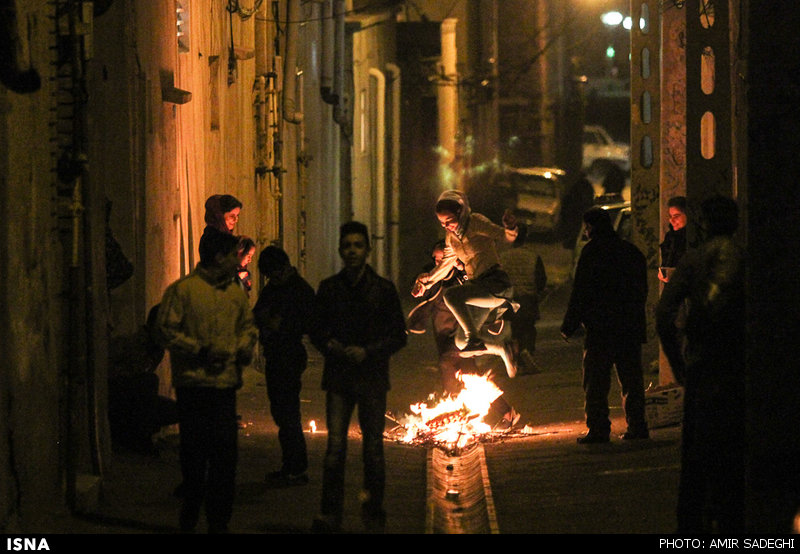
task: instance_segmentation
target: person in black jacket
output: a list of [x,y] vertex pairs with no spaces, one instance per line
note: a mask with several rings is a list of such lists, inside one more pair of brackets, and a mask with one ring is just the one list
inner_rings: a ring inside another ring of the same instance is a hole
[[[701,204],[701,218],[708,237],[702,244],[686,253],[664,289],[656,309],[656,327],[666,355],[678,381],[685,389],[682,429],[681,466],[677,513],[678,533],[742,533],[745,529],[745,388],[746,330],[745,251],[734,235],[738,227],[738,207],[733,199],[715,194]],[[686,347],[676,321],[685,303],[689,306],[685,323]]]
[[385,523],[383,504],[385,484],[385,464],[383,445],[387,393],[390,387],[389,358],[407,344],[407,336],[404,316],[394,283],[378,275],[366,262],[370,249],[368,228],[361,222],[347,222],[340,229],[339,253],[344,263],[344,269],[320,283],[316,297],[317,325],[312,335],[312,342],[325,358],[322,387],[326,392],[328,443],[324,463],[321,514],[315,518],[312,530],[319,532],[337,531],[341,524],[344,502],[344,482],[348,429],[353,410],[358,406],[358,418],[363,440],[364,490],[362,501],[362,519],[369,530],[381,529]]
[[307,352],[302,341],[304,335],[308,334],[313,325],[314,290],[299,274],[291,264],[287,252],[276,246],[267,246],[259,255],[258,266],[262,276],[268,279],[260,294],[253,310],[265,361],[265,376],[271,414],[279,429],[278,435],[282,453],[282,464],[280,469],[266,474],[267,483],[277,487],[308,484],[307,470],[308,466],[307,449],[301,419],[300,393],[302,385],[301,377],[307,366]]
[[646,342],[646,315],[647,281],[645,257],[634,245],[619,238],[614,230],[608,213],[600,207],[592,207],[584,215],[585,228],[590,240],[582,250],[578,263],[572,291],[560,331],[566,341],[582,325],[586,330],[583,361],[583,386],[585,393],[585,408],[588,433],[577,440],[583,444],[608,442],[610,433],[608,398],[610,389],[611,367],[615,365],[621,388],[623,405],[628,429],[622,436],[624,440],[649,438],[644,412],[644,394],[642,360],[642,344]]

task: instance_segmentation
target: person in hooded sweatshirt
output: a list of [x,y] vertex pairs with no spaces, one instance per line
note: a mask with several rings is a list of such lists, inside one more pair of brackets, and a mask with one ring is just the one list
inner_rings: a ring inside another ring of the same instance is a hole
[[204,229],[203,235],[217,232],[225,234],[232,234],[236,226],[243,205],[236,197],[227,194],[223,195],[216,194],[209,197],[205,204],[205,214],[204,218],[206,225]]
[[237,248],[238,241],[233,234],[211,233],[202,237],[199,244],[200,262],[190,274],[172,283],[163,295],[156,323],[160,342],[170,353],[172,383],[175,388],[180,432],[180,462],[183,480],[182,489],[182,505],[179,522],[181,531],[190,533],[195,530],[204,503],[209,533],[226,533],[232,513],[238,452],[237,440],[236,391],[242,386],[242,370],[251,361],[258,334],[246,294],[235,281],[235,269],[238,263]]
[[508,209],[503,216],[503,226],[498,225],[482,214],[471,211],[467,196],[459,190],[449,190],[441,193],[434,212],[446,232],[444,256],[440,264],[430,272],[418,275],[412,293],[413,297],[421,297],[430,288],[450,274],[453,267],[462,266],[467,277],[464,284],[448,287],[444,294],[445,303],[459,323],[461,333],[456,339],[460,352],[465,356],[492,354],[500,356],[510,377],[514,377],[517,371],[512,343],[501,334],[486,333],[482,331],[491,314],[509,307],[513,308],[513,289],[509,275],[502,269],[497,249],[498,244],[511,244],[525,238],[512,212]]

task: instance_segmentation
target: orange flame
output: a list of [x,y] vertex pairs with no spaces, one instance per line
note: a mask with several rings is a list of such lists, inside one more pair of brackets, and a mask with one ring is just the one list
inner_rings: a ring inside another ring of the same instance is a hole
[[464,374],[459,372],[456,376],[465,387],[455,396],[447,396],[433,403],[421,402],[410,406],[412,414],[405,416],[400,422],[406,432],[401,441],[410,443],[421,439],[425,439],[454,448],[462,448],[482,435],[491,432],[491,426],[482,420],[488,415],[491,404],[503,393],[491,379],[489,374],[484,375]]

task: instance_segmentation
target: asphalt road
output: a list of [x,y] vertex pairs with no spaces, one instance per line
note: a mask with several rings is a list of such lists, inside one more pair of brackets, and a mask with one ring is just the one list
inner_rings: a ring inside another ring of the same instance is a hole
[[[610,397],[612,416],[612,442],[600,445],[578,445],[575,439],[584,432],[580,365],[582,350],[580,338],[565,343],[558,333],[569,292],[568,272],[571,254],[556,244],[532,244],[546,261],[551,289],[542,303],[536,357],[542,372],[508,379],[498,358],[480,360],[488,368],[492,368],[497,383],[522,417],[515,431],[483,444],[496,528],[498,534],[667,534],[673,531],[679,467],[679,426],[652,430],[650,440],[627,443],[614,436],[625,431],[618,386],[613,387]],[[259,534],[307,534],[318,508],[325,441],[324,394],[320,389],[322,360],[312,347],[301,399],[310,459],[309,485],[285,489],[267,489],[263,474],[278,467],[280,459],[277,430],[269,414],[263,375],[252,368],[245,372],[245,383],[237,398],[241,420],[236,502],[231,530],[242,537]],[[118,451],[107,464],[99,487],[90,488],[82,499],[82,513],[64,513],[42,519],[41,527],[30,532],[109,535],[125,534],[140,541],[148,534],[176,534],[179,500],[171,493],[180,480],[176,429],[166,429],[158,439],[159,456],[152,457]],[[386,441],[388,533],[402,536],[429,532],[429,448]],[[408,346],[392,359],[392,387],[388,399],[388,410],[398,416],[409,412],[409,407],[441,389],[432,336],[411,334]],[[348,455],[344,534],[363,533],[358,507],[361,472],[360,440],[354,416]],[[644,382],[657,381],[657,374],[646,373]],[[314,421],[318,431],[310,432]]]

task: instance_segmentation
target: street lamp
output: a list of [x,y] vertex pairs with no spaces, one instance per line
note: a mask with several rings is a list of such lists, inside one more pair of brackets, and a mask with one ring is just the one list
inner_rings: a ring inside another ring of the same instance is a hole
[[620,12],[616,11],[612,11],[601,14],[601,21],[607,26],[611,27],[615,27],[621,24],[624,20],[624,16]]

